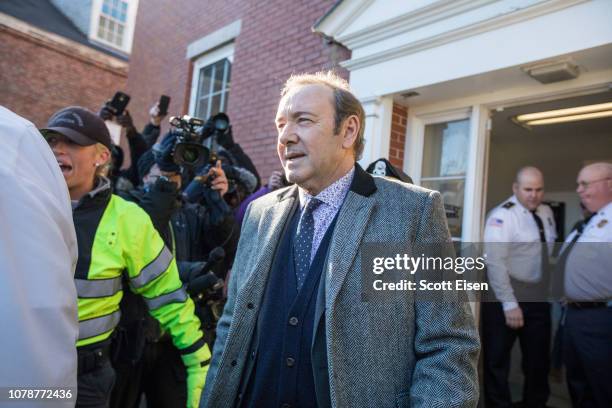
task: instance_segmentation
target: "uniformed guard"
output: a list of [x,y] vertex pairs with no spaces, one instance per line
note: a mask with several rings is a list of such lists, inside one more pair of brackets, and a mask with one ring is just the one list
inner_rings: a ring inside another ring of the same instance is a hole
[[586,166],[580,172],[577,179],[577,191],[583,204],[593,215],[585,224],[574,230],[567,236],[560,255],[557,269],[567,304],[567,309],[564,327],[564,357],[568,386],[574,407],[612,407],[612,387],[610,387],[610,377],[612,366],[612,274],[610,265],[612,265],[612,164],[600,162]]
[[486,247],[488,279],[497,301],[482,303],[484,375],[485,400],[488,407],[510,407],[512,403],[508,380],[511,352],[515,339],[519,338],[522,356],[522,367],[524,372],[523,403],[525,407],[544,407],[549,395],[548,375],[551,328],[550,304],[544,300],[547,294],[549,253],[556,238],[556,228],[551,208],[542,203],[544,192],[544,180],[541,171],[534,167],[524,167],[518,171],[512,187],[514,195],[491,211],[486,222],[484,237]]

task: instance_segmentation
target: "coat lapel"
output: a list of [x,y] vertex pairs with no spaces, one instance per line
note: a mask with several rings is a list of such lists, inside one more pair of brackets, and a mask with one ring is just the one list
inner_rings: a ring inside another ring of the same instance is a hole
[[350,191],[347,195],[345,202],[340,211],[332,240],[328,259],[326,265],[326,287],[328,288],[326,292],[326,308],[329,309],[333,306],[343,283],[352,264],[356,256],[367,225],[374,207],[374,199],[369,197],[365,197]]
[[262,246],[261,250],[255,252],[257,256],[246,276],[248,277],[245,283],[244,288],[241,292],[245,294],[247,298],[252,298],[251,295],[255,295],[253,300],[259,302],[265,290],[265,286],[269,274],[276,250],[287,224],[288,217],[292,213],[297,201],[297,188],[294,187],[279,197],[279,202],[275,205],[265,208],[259,221],[259,231],[263,233],[258,236],[258,241]]
[[342,285],[355,258],[374,207],[375,200],[372,196],[376,190],[376,186],[372,177],[356,163],[354,177],[350,189],[340,210],[331,243],[325,271],[326,284],[325,309],[330,309],[335,302]]

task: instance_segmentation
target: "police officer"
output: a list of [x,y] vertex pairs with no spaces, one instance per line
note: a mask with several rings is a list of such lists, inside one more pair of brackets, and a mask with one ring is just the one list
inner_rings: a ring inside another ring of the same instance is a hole
[[119,304],[123,295],[122,278],[128,279],[130,290],[144,298],[150,313],[171,336],[180,353],[187,372],[187,407],[197,407],[211,355],[200,328],[200,322],[194,314],[194,304],[183,290],[173,255],[166,247],[147,214],[137,206],[122,199],[112,193],[109,180],[103,174],[109,161],[111,144],[109,132],[101,118],[82,107],[69,107],[59,111],[51,117],[47,126],[42,132],[53,152],[66,182],[73,207],[73,217],[78,247],[78,258],[74,278],[76,288],[79,326],[78,339],[76,343],[78,360],[76,407],[107,408],[115,376],[109,357],[111,339],[120,318]]
[[547,273],[549,244],[556,240],[555,225],[551,208],[543,204],[544,180],[541,171],[534,167],[524,167],[518,171],[512,187],[514,195],[491,211],[486,222],[484,237],[487,257],[488,277],[497,302],[482,302],[484,377],[485,398],[487,407],[510,407],[512,403],[508,380],[511,352],[515,339],[519,338],[522,355],[522,367],[524,371],[523,403],[524,407],[544,407],[549,395],[548,375],[551,328],[550,303],[534,300],[544,300],[548,284]]
[[577,191],[584,206],[593,214],[586,224],[572,231],[567,237],[559,259],[561,278],[564,285],[564,292],[567,303],[567,311],[564,328],[564,357],[568,385],[573,406],[578,407],[610,407],[612,403],[612,387],[610,387],[610,377],[612,366],[612,274],[610,268],[612,264],[612,186],[612,164],[600,162],[586,166],[579,173],[577,180]]

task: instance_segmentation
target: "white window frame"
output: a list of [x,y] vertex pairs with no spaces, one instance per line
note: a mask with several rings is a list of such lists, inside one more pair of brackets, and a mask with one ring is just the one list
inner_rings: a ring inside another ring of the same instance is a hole
[[116,44],[98,36],[100,15],[102,15],[102,10],[103,0],[92,0],[91,7],[90,29],[88,38],[93,41],[100,43],[111,48],[119,50],[127,54],[131,53],[134,34],[136,14],[137,14],[139,0],[122,0],[128,3],[127,14],[123,36],[123,44],[121,47]]
[[[469,141],[467,162],[468,166],[465,176],[464,198],[463,209],[462,232],[461,237],[453,237],[453,240],[469,242],[472,237],[472,225],[468,225],[474,203],[474,192],[473,179],[475,170],[474,161],[475,148],[474,144],[477,138],[478,126],[475,126],[475,113],[472,106],[448,111],[417,115],[409,112],[407,131],[407,135],[413,135],[406,138],[406,146],[404,158],[405,167],[404,171],[412,177],[415,184],[422,185],[423,148],[424,150],[425,127],[428,125],[468,119],[469,123]],[[476,124],[480,121],[476,119]]]
[[[207,53],[201,56],[194,61],[193,65],[190,95],[189,113],[191,116],[195,116],[195,111],[197,104],[197,98],[198,84],[201,70],[217,62],[226,58],[229,60],[232,65],[231,70],[233,67],[234,43],[232,42]],[[231,89],[231,87],[228,91],[228,96]],[[209,118],[200,118],[205,120]]]

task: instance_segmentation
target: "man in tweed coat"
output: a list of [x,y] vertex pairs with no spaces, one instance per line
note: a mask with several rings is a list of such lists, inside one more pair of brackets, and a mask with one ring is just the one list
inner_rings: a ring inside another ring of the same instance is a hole
[[391,302],[362,302],[361,251],[365,243],[407,243],[411,245],[448,242],[450,238],[439,193],[410,185],[368,175],[356,162],[363,149],[364,111],[345,81],[330,73],[292,76],[285,85],[276,118],[278,134],[278,153],[288,180],[296,185],[269,194],[253,202],[247,210],[228,290],[228,300],[217,328],[217,338],[201,404],[210,407],[422,407],[473,407],[478,401],[477,361],[480,344],[468,303],[416,302],[411,291]]

